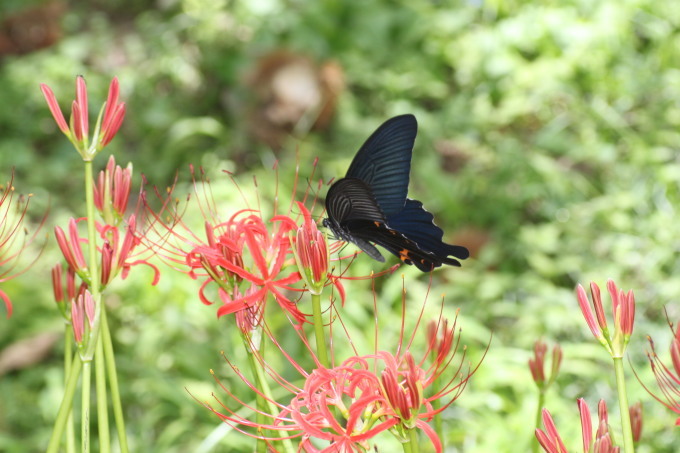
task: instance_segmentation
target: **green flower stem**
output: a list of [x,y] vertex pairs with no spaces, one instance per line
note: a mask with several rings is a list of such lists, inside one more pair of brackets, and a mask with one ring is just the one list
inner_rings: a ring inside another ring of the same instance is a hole
[[102,310],[102,331],[101,338],[104,350],[104,358],[106,362],[106,366],[111,394],[114,416],[120,445],[121,453],[129,453],[122,407],[117,378],[117,373],[111,336],[107,320],[106,311]]
[[[539,390],[539,395],[534,427],[537,428],[541,428],[542,414],[542,409],[545,405],[545,394],[543,390]],[[540,445],[536,436],[531,436],[533,437],[532,448],[532,453],[538,453],[540,450]]]
[[[274,404],[271,390],[265,377],[265,373],[263,367],[262,362],[255,357],[255,353],[252,349],[252,344],[250,339],[246,333],[243,337],[249,360],[249,363],[254,376],[257,383],[257,387],[262,394],[269,413],[273,415],[277,414],[279,411],[276,405]],[[283,446],[286,453],[293,453],[296,451],[293,446],[290,439],[287,439],[288,435],[284,430],[279,430],[278,434],[282,439]]]
[[317,354],[319,360],[322,366],[330,369],[330,363],[326,346],[324,329],[321,308],[321,296],[311,293],[313,313],[314,326]]
[[47,453],[57,453],[59,449],[59,445],[72,407],[73,398],[82,369],[83,363],[78,352],[74,356],[64,392],[52,433],[48,444]]
[[[435,432],[439,438],[443,443],[444,438],[443,434],[443,424],[442,422],[441,411],[434,416],[434,426]],[[440,383],[440,378],[438,375],[434,380],[431,388],[436,389],[441,388]],[[441,403],[440,399],[435,399],[432,402],[432,406],[435,411],[441,407]],[[436,353],[432,355],[436,357]]]
[[404,453],[419,453],[418,437],[417,434],[418,434],[417,429],[413,428],[409,429],[408,428],[409,440],[402,443]]
[[87,361],[83,363],[82,384],[81,390],[82,392],[81,401],[81,453],[89,453],[90,441],[90,403],[91,381],[91,361]]
[[[100,279],[98,267],[97,238],[95,219],[93,166],[92,160],[84,160],[84,177],[87,219],[88,243],[89,257],[88,261],[89,279],[88,285],[95,304],[95,312],[93,324],[89,337],[84,357],[88,360],[92,358],[96,350],[102,351],[100,342],[102,313],[105,309],[100,293]],[[83,437],[81,441],[83,445],[83,453],[87,453],[89,449],[89,397],[91,389],[90,368],[90,360],[85,363],[82,386],[83,398],[83,411],[81,415],[83,422],[82,429]],[[106,429],[100,420],[99,428],[100,432],[107,431],[105,438],[100,439],[100,450],[108,449],[110,445],[104,446],[104,441],[108,440],[107,444],[111,444],[108,434],[108,414],[105,418],[107,425]],[[98,407],[98,414],[106,410],[106,394],[104,390],[102,395],[98,392],[98,404],[104,402],[104,408]],[[103,359],[103,352],[97,356]],[[101,360],[102,367],[105,364]],[[104,385],[105,389],[105,380],[103,380]],[[84,439],[86,434],[88,438]],[[99,379],[97,381],[99,387]]]
[[621,420],[623,443],[623,449],[624,453],[634,453],[634,447],[628,402],[625,381],[623,361],[622,357],[613,357],[617,384],[617,386],[619,405]]
[[[266,413],[269,408],[266,399],[260,393],[256,393],[256,405],[257,409],[256,418],[258,425],[262,426],[268,423]],[[257,439],[256,448],[256,453],[267,453],[268,448],[267,443],[264,439]],[[264,357],[265,353],[265,343],[261,342],[259,346],[259,352],[261,357]],[[254,353],[251,353],[250,349],[247,345],[247,353],[250,360],[255,361]],[[256,365],[251,361],[250,365],[253,370]],[[263,434],[260,431],[259,434]]]
[[97,341],[95,353],[95,381],[97,401],[98,426],[100,450],[101,453],[110,453],[110,441],[109,424],[106,379],[106,375],[104,351],[102,341]]
[[[69,323],[65,324],[64,353],[64,378],[65,380],[64,384],[65,386],[73,368],[73,360],[72,356],[73,352],[73,336]],[[73,412],[69,408],[68,417],[66,423],[66,453],[75,453],[75,429],[74,425]]]

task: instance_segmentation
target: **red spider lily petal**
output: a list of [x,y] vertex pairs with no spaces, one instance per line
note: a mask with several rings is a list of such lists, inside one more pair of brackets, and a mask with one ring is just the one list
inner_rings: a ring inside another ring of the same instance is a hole
[[113,201],[112,203],[115,211],[121,216],[125,214],[131,190],[132,172],[132,165],[130,162],[124,170],[118,165],[113,172],[113,182],[112,180],[113,189],[111,189]]
[[111,82],[109,87],[102,124],[102,130],[105,131],[108,127],[112,119],[112,115],[114,111],[118,105],[119,89],[119,82],[117,77],[114,77]]
[[635,301],[633,291],[631,289],[626,295],[622,290],[619,297],[621,301],[621,313],[620,328],[624,335],[630,336],[633,330],[635,314]]
[[592,424],[590,416],[590,410],[586,402],[583,398],[578,398],[577,403],[579,410],[581,422],[582,433],[583,449],[584,453],[589,453],[592,440]]
[[80,297],[84,298],[83,299],[83,307],[91,329],[94,325],[95,307],[95,303],[94,299],[89,291],[85,291]]
[[340,279],[340,277],[331,275],[329,273],[329,278],[332,283],[337,290],[341,300],[341,305],[344,306],[346,298],[346,292],[342,283]]
[[72,266],[77,270],[86,268],[86,262],[80,244],[82,242],[88,242],[84,239],[81,239],[78,232],[77,224],[81,219],[77,220],[72,217],[69,222],[69,233],[71,245],[73,256],[75,260],[76,265]]
[[103,148],[109,144],[115,136],[119,130],[122,125],[126,111],[126,107],[124,103],[120,103],[115,109],[109,122],[103,130],[99,146]]
[[68,136],[70,136],[70,130],[63,114],[59,106],[55,96],[52,90],[45,84],[40,84],[40,88],[47,102],[49,109],[59,128],[62,132]]
[[633,441],[635,442],[639,442],[641,438],[643,423],[643,412],[642,403],[639,401],[630,406],[629,411]]
[[534,345],[534,358],[529,359],[529,366],[534,382],[541,387],[545,381],[544,367],[544,363],[545,355],[547,351],[547,344],[546,344],[540,340],[537,340]]
[[13,307],[10,299],[4,291],[0,290],[0,299],[2,299],[5,305],[7,312],[7,318],[11,317],[11,316],[13,312]]
[[224,304],[218,309],[217,314],[218,318],[225,315],[233,313],[237,311],[253,307],[255,305],[262,302],[266,296],[267,292],[267,289],[263,287],[249,294],[228,302]]
[[591,295],[592,297],[598,324],[602,330],[607,329],[607,323],[605,315],[601,298],[601,293],[598,285],[593,282],[590,283]]
[[612,301],[613,312],[615,316],[619,309],[620,305],[619,291],[614,281],[609,278],[606,285]]
[[567,450],[557,430],[550,413],[547,409],[542,409],[542,419],[545,431],[537,428],[535,432],[537,439],[546,452],[551,453],[567,453]]
[[85,135],[82,129],[82,113],[78,103],[74,100],[72,103],[72,112],[70,121],[71,127],[73,131],[73,135],[78,142],[82,141]]
[[76,99],[73,104],[78,106],[78,117],[75,118],[74,125],[75,135],[79,140],[88,135],[89,128],[88,119],[88,105],[87,90],[85,80],[81,75],[76,78]]
[[114,253],[111,245],[108,241],[102,246],[101,253],[101,277],[100,281],[102,285],[106,285],[110,282],[113,266]]
[[[579,305],[586,321],[588,326],[595,337],[599,339],[603,338],[601,333],[600,328],[593,315],[588,298],[585,291],[580,284],[577,287],[577,297]],[[595,302],[596,312],[598,309],[598,302]],[[594,301],[596,301],[600,298],[596,298],[593,294]],[[599,303],[599,307],[601,307],[601,303]]]
[[51,272],[54,298],[56,303],[62,303],[64,300],[63,282],[62,275],[62,265],[59,263],[52,268]]
[[325,236],[318,229],[315,222],[312,219],[311,214],[302,203],[297,202],[298,207],[301,211],[305,220],[302,225],[298,227],[295,239],[295,256],[302,276],[310,289],[319,294],[325,283],[328,271],[330,255],[329,254]]
[[552,382],[556,378],[560,368],[563,356],[563,352],[559,344],[556,344],[553,348],[552,354],[551,371],[551,375],[550,379]]
[[670,351],[672,363],[675,370],[676,374],[680,375],[680,341],[677,337],[673,339],[671,344]]
[[77,223],[75,219],[71,218],[69,222],[69,233],[70,241],[66,237],[65,233],[59,226],[55,227],[55,236],[58,245],[65,259],[70,267],[77,271],[82,271],[86,269],[86,266],[80,243],[82,239],[78,236]]
[[93,184],[94,192],[94,200],[95,206],[103,216],[106,223],[111,224],[116,223],[116,219],[111,218],[110,213],[111,208],[121,219],[125,214],[131,189],[132,169],[131,163],[124,169],[116,165],[113,155],[108,160],[106,168],[99,173],[96,183]]
[[131,215],[128,221],[128,225],[127,229],[126,234],[120,247],[116,264],[117,268],[122,268],[128,258],[132,252],[136,245],[138,245],[140,241],[135,232],[136,224],[136,220],[134,215]]
[[431,428],[428,424],[421,420],[416,421],[416,427],[425,433],[430,440],[434,448],[436,453],[442,453],[443,447],[440,439],[435,430]]
[[78,297],[71,305],[71,322],[74,335],[76,343],[80,344],[82,341],[84,330],[84,316],[83,301],[82,297]]
[[124,280],[129,273],[131,267],[139,265],[145,265],[151,268],[153,272],[153,278],[151,282],[151,286],[156,286],[160,280],[161,273],[159,268],[155,264],[151,263],[146,260],[138,260],[131,262],[127,262],[123,265],[121,273],[121,279]]

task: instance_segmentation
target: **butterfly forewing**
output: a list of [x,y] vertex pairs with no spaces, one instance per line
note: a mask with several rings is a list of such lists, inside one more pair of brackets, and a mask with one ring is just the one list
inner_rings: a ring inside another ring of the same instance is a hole
[[407,195],[412,152],[417,132],[417,123],[414,115],[408,114],[392,118],[381,125],[364,143],[353,160],[347,172],[346,177],[359,179],[367,184],[371,189],[376,200],[385,215],[396,214],[403,208]]

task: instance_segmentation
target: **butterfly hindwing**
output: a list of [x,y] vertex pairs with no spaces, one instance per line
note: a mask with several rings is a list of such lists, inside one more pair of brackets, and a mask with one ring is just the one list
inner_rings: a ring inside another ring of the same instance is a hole
[[352,234],[354,237],[371,241],[381,246],[397,257],[406,264],[414,265],[421,271],[427,272],[445,263],[460,266],[457,261],[449,258],[439,256],[422,248],[415,242],[397,230],[389,227],[385,223],[373,222],[374,223],[365,222],[361,223],[357,222],[353,225]]
[[397,213],[403,208],[407,195],[412,152],[417,132],[417,121],[411,113],[391,118],[380,126],[365,142],[355,156],[347,172],[346,177],[359,179],[367,184],[371,189],[375,198],[385,215],[389,215]]
[[469,251],[465,247],[447,244],[442,241],[443,236],[443,232],[434,222],[433,215],[425,209],[420,201],[411,199],[407,199],[403,210],[397,214],[387,217],[387,223],[389,227],[398,231],[408,238],[414,241],[421,248],[437,256],[446,264],[461,265],[457,261],[447,257],[452,256],[461,260],[469,257]]

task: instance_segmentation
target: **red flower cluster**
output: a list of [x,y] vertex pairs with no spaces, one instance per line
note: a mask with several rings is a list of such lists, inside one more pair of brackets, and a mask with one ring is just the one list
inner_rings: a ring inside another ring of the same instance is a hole
[[[598,415],[599,421],[596,428],[594,441],[590,410],[584,399],[578,398],[578,406],[581,420],[582,432],[583,452],[586,453],[592,452],[597,453],[619,453],[620,448],[613,445],[609,431],[607,407],[604,400],[600,400],[598,407]],[[566,448],[557,430],[551,415],[547,409],[543,409],[542,417],[545,430],[536,429],[536,436],[540,444],[546,453],[568,453]]]
[[[428,437],[437,452],[442,452],[442,444],[436,432],[429,424],[435,415],[446,409],[459,397],[476,368],[465,370],[465,353],[459,358],[457,366],[451,366],[457,354],[460,339],[455,333],[455,324],[449,328],[447,321],[430,323],[428,330],[429,345],[421,360],[416,360],[409,350],[396,354],[384,351],[366,355],[356,355],[329,369],[320,367],[309,373],[280,347],[281,351],[305,379],[303,388],[298,388],[270,369],[269,374],[283,387],[294,393],[290,401],[285,407],[272,400],[273,405],[283,408],[279,413],[266,415],[272,421],[266,425],[250,419],[241,410],[244,403],[218,381],[227,394],[239,404],[239,409],[233,410],[218,400],[222,410],[205,405],[223,420],[241,431],[245,427],[257,428],[259,436],[268,429],[276,433],[284,432],[299,440],[299,449],[308,452],[367,451],[369,444],[378,434],[388,431],[402,441],[408,441],[410,430],[421,431]],[[251,389],[266,398],[233,364],[232,367]],[[312,440],[329,441],[329,447],[318,451]],[[269,440],[274,441],[282,438],[274,435]],[[253,414],[259,411],[255,408],[251,408]],[[434,358],[427,366],[428,358]]]
[[[202,168],[199,179],[191,166],[196,198],[202,201],[201,212],[204,217],[205,239],[196,234],[183,221],[183,212],[174,211],[163,214],[152,213],[157,225],[162,225],[162,230],[157,232],[161,240],[152,245],[162,257],[194,278],[202,280],[198,298],[205,304],[210,306],[216,301],[209,295],[208,288],[214,285],[217,289],[217,298],[221,304],[216,312],[218,317],[248,311],[253,315],[261,311],[270,295],[297,324],[305,322],[308,315],[298,309],[297,300],[290,295],[306,291],[296,284],[304,279],[308,290],[319,292],[325,285],[334,285],[344,302],[344,290],[338,276],[333,275],[328,271],[329,247],[322,233],[318,230],[309,212],[301,202],[292,203],[286,214],[277,214],[275,205],[273,216],[266,220],[259,209],[240,209],[224,221],[217,216],[211,189]],[[292,206],[297,206],[301,214],[292,215]],[[163,222],[162,215],[168,216],[171,220]],[[308,194],[304,193],[303,200],[307,199]]]
[[612,356],[616,358],[622,357],[633,330],[635,311],[635,300],[632,290],[625,292],[619,289],[612,280],[608,280],[607,286],[612,302],[612,312],[614,319],[614,331],[610,333],[604,313],[599,286],[594,283],[590,284],[593,307],[596,312],[594,316],[584,288],[580,285],[577,286],[577,298],[584,317],[592,333]]
[[666,407],[678,415],[674,425],[680,426],[680,329],[673,329],[673,324],[670,325],[673,336],[670,348],[671,366],[667,366],[662,362],[657,353],[652,338],[648,337],[651,349],[647,354],[651,367],[656,379],[659,388],[661,392],[661,396],[657,396],[643,383],[643,387],[658,401]]
[[[20,275],[28,269],[32,264],[31,262],[23,268],[18,261],[23,252],[35,239],[46,218],[46,213],[35,232],[29,235],[23,227],[24,220],[29,206],[30,196],[15,200],[15,189],[13,185],[13,173],[10,181],[0,188],[0,283],[8,281]],[[0,290],[0,298],[4,302],[7,312],[7,318],[11,316],[13,308],[10,298],[4,291]]]
[[107,100],[100,113],[96,126],[92,143],[89,142],[89,136],[88,101],[86,84],[83,76],[77,76],[76,81],[76,99],[72,102],[70,123],[67,123],[52,90],[45,83],[40,86],[49,108],[59,128],[73,144],[84,160],[92,160],[96,154],[109,144],[121,127],[125,114],[125,103],[118,103],[119,91],[119,82],[115,76],[110,85]]

